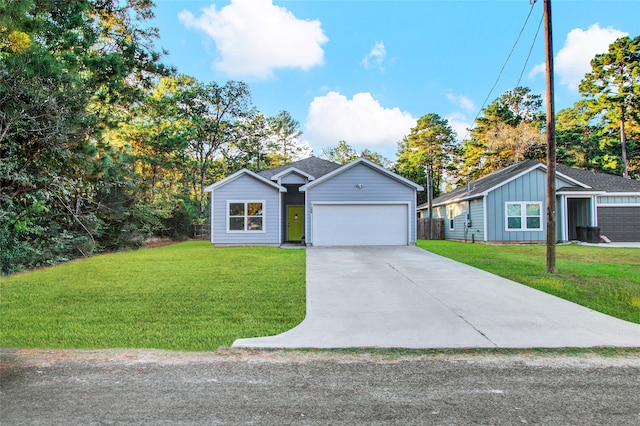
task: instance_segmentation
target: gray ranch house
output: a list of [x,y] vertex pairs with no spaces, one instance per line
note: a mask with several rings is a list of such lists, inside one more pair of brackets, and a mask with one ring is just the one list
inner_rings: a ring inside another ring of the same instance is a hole
[[[443,218],[445,239],[454,240],[505,243],[540,243],[546,241],[546,165],[534,160],[526,160],[490,174],[433,200],[433,217]],[[624,242],[640,242],[640,181],[562,166],[557,166],[556,185],[557,199],[556,224],[558,241],[578,240],[579,227],[600,227],[600,234],[613,241]],[[419,216],[424,217],[428,215],[427,205],[422,205],[418,207]]]
[[342,165],[314,157],[310,157],[287,165],[255,173],[245,168],[207,187],[205,191],[211,193],[211,242],[216,245],[272,245],[277,246],[287,243],[304,243],[316,246],[393,245],[413,245],[416,240],[416,193],[424,188],[363,158],[358,159],[346,165]]

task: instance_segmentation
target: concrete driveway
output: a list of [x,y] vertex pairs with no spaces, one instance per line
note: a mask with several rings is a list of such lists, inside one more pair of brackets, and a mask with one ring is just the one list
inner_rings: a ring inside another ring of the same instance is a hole
[[640,347],[640,325],[616,319],[514,282],[414,247],[353,247],[323,248],[309,247],[307,251],[307,316],[301,324],[292,330],[276,336],[235,340],[233,347],[288,348],[400,347],[411,348],[478,348],[583,347],[606,346]]

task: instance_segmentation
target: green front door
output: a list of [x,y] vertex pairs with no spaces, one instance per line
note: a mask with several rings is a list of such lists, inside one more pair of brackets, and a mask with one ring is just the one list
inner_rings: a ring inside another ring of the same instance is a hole
[[301,241],[304,234],[304,206],[287,206],[287,219],[288,223],[287,228],[287,241]]

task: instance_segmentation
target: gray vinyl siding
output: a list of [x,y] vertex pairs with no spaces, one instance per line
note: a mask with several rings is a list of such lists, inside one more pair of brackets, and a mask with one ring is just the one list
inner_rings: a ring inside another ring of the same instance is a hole
[[[280,244],[280,236],[279,232],[280,226],[280,194],[278,190],[249,176],[244,175],[225,185],[214,190],[212,194],[212,228],[211,243],[216,244],[231,244],[235,245],[252,244]],[[231,233],[227,231],[227,200],[238,201],[264,201],[263,222],[264,232]]]
[[[445,206],[440,206],[434,209],[434,217],[444,219],[444,237],[446,240],[469,241],[477,241],[479,242],[484,240],[484,224],[483,203],[481,198],[472,200],[449,204]],[[449,211],[453,207],[454,215],[454,229],[450,230]],[[471,223],[471,227],[466,227],[467,214],[470,214]]]
[[281,178],[280,181],[281,185],[288,184],[303,184],[307,183],[307,181],[305,177],[300,175],[296,173],[289,173]]
[[[544,171],[537,169],[491,191],[486,197],[487,201],[487,211],[491,213],[487,214],[487,240],[501,242],[537,242],[546,240],[545,222],[546,218],[546,175]],[[506,231],[505,202],[530,202],[541,202],[541,217],[542,229],[538,231]]]
[[[464,240],[464,236],[466,228],[464,224],[466,216],[468,212],[468,203],[465,202],[448,204],[442,212],[444,220],[444,231],[445,239],[452,240]],[[450,211],[453,210],[453,221],[454,229],[450,229]]]
[[471,217],[471,226],[468,231],[467,238],[469,240],[473,239],[475,241],[484,241],[485,237],[484,232],[484,209],[483,198],[477,199],[471,201],[470,205]]
[[[415,243],[416,227],[415,213],[416,209],[416,190],[377,171],[363,164],[359,164],[307,190],[306,200],[307,204],[307,212],[313,214],[310,210],[314,202],[341,202],[345,203],[352,202],[397,202],[409,203],[408,208],[412,216],[409,221],[410,233],[410,243]],[[312,243],[312,224],[308,217],[305,224],[306,229],[307,241]],[[356,188],[358,184],[362,184],[362,188]]]

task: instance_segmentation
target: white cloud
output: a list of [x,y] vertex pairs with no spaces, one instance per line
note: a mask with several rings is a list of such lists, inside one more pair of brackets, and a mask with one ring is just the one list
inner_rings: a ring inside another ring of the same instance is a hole
[[229,75],[244,77],[267,78],[271,76],[275,68],[300,68],[304,70],[323,64],[324,52],[321,46],[328,41],[318,20],[299,20],[286,8],[273,5],[271,0],[232,0],[230,4],[219,9],[214,4],[202,10],[202,14],[197,17],[187,10],[179,13],[178,18],[188,28],[193,28],[201,31],[214,40],[220,57],[215,63],[216,67]]
[[[580,82],[591,69],[590,61],[598,54],[607,52],[609,45],[617,39],[628,35],[629,34],[610,27],[606,28],[602,28],[596,23],[588,28],[586,31],[578,28],[571,30],[568,34],[564,45],[558,52],[554,60],[554,69],[555,73],[559,78],[559,83],[565,85],[576,91]],[[540,73],[545,73],[545,63],[536,65],[529,75],[532,77]]]
[[343,140],[353,147],[359,149],[369,148],[376,151],[381,150],[394,151],[397,146],[397,142],[407,135],[416,124],[416,120],[408,112],[404,112],[397,108],[385,108],[369,93],[357,93],[350,99],[337,92],[330,92],[325,95],[317,97],[311,102],[306,124],[305,136],[315,148],[320,148],[337,145],[339,141]]
[[386,56],[386,50],[383,42],[376,42],[368,54],[361,62],[364,68],[368,70],[372,68],[376,68],[384,72],[383,62]]
[[456,132],[456,140],[461,142],[466,135],[467,137],[468,129],[473,125],[464,114],[459,112],[455,112],[446,116],[449,126]]
[[476,110],[476,106],[472,100],[462,95],[456,95],[452,93],[447,93],[447,97],[451,102],[460,107],[466,111],[473,112]]

